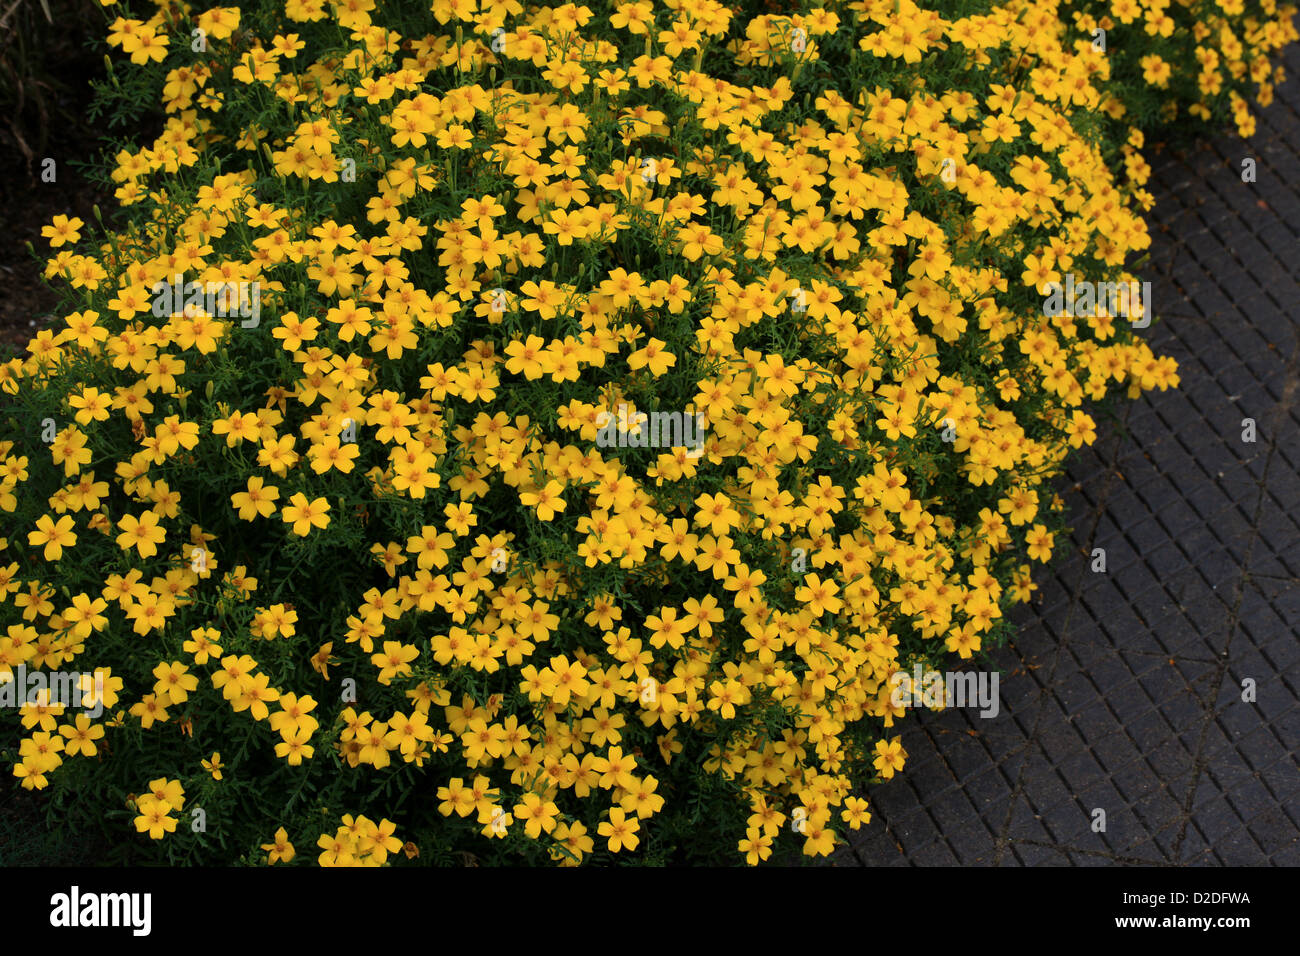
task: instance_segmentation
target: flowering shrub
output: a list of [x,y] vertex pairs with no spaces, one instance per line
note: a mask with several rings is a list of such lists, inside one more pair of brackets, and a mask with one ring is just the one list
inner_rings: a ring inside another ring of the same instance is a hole
[[1101,104],[1107,115],[1123,123],[1134,123],[1143,129],[1215,119],[1229,111],[1241,136],[1249,137],[1256,127],[1247,102],[1253,98],[1261,107],[1272,103],[1274,82],[1283,81],[1282,68],[1270,65],[1269,54],[1295,39],[1295,5],[1236,0],[1153,2],[1083,0],[1063,5],[1073,25],[1086,36],[1089,47],[1105,49],[1105,66],[1100,74],[1110,95]]
[[[1152,90],[1109,79],[1111,57],[1158,50],[1187,109],[1220,117],[1249,77],[1266,92],[1267,54],[1294,36],[1286,9],[1242,4],[949,3],[945,15],[901,0],[785,5],[778,16],[705,0],[591,6],[302,0],[197,11],[170,2],[145,12],[114,3],[111,105],[160,98],[165,121],[151,145],[121,148],[111,168],[122,222],[93,244],[78,220],[54,220],[48,274],[68,288],[67,316],[3,369],[7,437],[0,444],[0,502],[9,530],[0,571],[0,668],[79,673],[74,701],[45,696],[0,715],[1,745],[23,787],[51,790],[51,812],[70,822],[100,821],[124,855],[175,862],[302,862],[291,841],[316,841],[320,863],[764,860],[783,847],[818,857],[871,818],[858,786],[904,767],[890,680],[899,671],[977,657],[1005,636],[1004,610],[1032,593],[1030,562],[1049,560],[1064,519],[1048,482],[1097,429],[1088,409],[1117,385],[1129,395],[1177,384],[1176,367],[1132,333],[1151,316],[1044,314],[1042,287],[1065,277],[1127,283],[1126,260],[1148,247],[1140,128]],[[1219,79],[1192,89],[1188,37],[1166,27],[1194,17],[1195,57]],[[1124,25],[1101,53],[1085,31],[1102,14]]]

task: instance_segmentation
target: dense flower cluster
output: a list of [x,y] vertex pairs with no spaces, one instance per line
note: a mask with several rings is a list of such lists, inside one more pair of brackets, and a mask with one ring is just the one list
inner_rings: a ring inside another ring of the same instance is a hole
[[[1174,361],[1154,355],[1121,315],[1043,315],[1041,288],[1068,275],[1128,283],[1127,260],[1147,248],[1144,139],[1089,32],[1097,23],[1144,24],[1153,45],[1189,17],[1198,43],[1200,109],[1213,116],[1245,75],[1267,92],[1268,54],[1293,37],[1287,9],[1243,2],[955,3],[946,15],[905,0],[788,4],[779,16],[708,0],[526,7],[515,0],[289,2],[196,10],[172,1],[144,13],[110,5],[119,95],[160,94],[165,120],[153,144],[119,151],[111,172],[124,223],[95,247],[66,216],[51,223],[48,274],[70,288],[67,315],[1,370],[10,432],[0,444],[0,504],[10,530],[0,568],[0,672],[80,670],[82,701],[29,701],[0,724],[23,787],[67,787],[69,812],[113,816],[135,780],[166,773],[126,812],[171,860],[291,860],[327,816],[344,824],[319,838],[321,864],[452,861],[457,853],[566,864],[719,845],[755,864],[784,842],[816,857],[871,818],[859,784],[903,768],[890,677],[917,664],[972,659],[1000,639],[1006,606],[1031,594],[1030,562],[1050,558],[1063,522],[1048,482],[1097,431],[1088,407],[1118,384],[1130,395],[1178,384]],[[241,290],[220,308],[179,300],[159,311],[155,289],[176,277]],[[1161,89],[1183,62],[1148,52],[1144,83]],[[206,810],[206,834],[171,815],[189,806]]]

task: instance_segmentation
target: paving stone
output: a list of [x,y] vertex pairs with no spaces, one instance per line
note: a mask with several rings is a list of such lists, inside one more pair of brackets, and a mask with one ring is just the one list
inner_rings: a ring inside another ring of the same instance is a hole
[[1065,853],[1053,847],[1020,842],[1012,845],[1011,849],[1019,865],[1036,866],[1059,866],[1068,865],[1068,858]]

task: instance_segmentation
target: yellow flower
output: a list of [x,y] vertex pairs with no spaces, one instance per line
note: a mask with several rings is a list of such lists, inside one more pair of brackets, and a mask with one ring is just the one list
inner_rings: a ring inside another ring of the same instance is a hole
[[380,684],[389,684],[393,677],[409,674],[411,670],[410,664],[419,654],[418,648],[395,641],[385,641],[382,652],[372,655],[372,663],[381,670],[377,678]]
[[139,813],[134,822],[138,833],[148,833],[151,839],[159,840],[167,833],[175,832],[177,824],[176,818],[169,816],[173,809],[172,805],[151,795],[145,795],[138,799],[136,806]]
[[836,834],[825,824],[810,817],[806,825],[806,832],[807,836],[802,851],[804,855],[813,856],[819,855],[828,856],[833,852],[836,841]]
[[261,849],[269,851],[267,861],[267,865],[273,865],[278,862],[291,862],[295,855],[295,850],[287,835],[286,829],[279,827],[276,832],[272,843],[261,845]]
[[201,764],[205,770],[211,773],[214,780],[220,781],[223,777],[222,773],[223,767],[221,760],[221,756],[219,752],[214,752],[210,759],[202,760]]
[[129,53],[131,62],[141,66],[150,62],[161,62],[165,59],[169,38],[165,35],[159,36],[152,27],[141,27],[140,29],[121,38],[120,44],[124,52]]
[[301,493],[295,493],[290,500],[291,503],[282,509],[282,517],[285,522],[291,524],[293,533],[304,538],[314,527],[323,529],[330,524],[328,513],[331,507],[326,499],[318,498],[310,501]]
[[182,703],[187,700],[190,692],[196,690],[198,685],[198,678],[188,672],[188,668],[178,660],[170,663],[161,662],[151,671],[156,680],[154,691],[165,697],[172,703]]
[[1047,562],[1052,555],[1054,535],[1047,531],[1046,527],[1040,524],[1035,524],[1026,535],[1027,553],[1031,559],[1043,562]]
[[80,237],[80,229],[84,224],[83,220],[75,217],[71,218],[65,215],[55,215],[49,225],[42,227],[41,234],[50,239],[50,245],[56,248],[65,244],[75,243]]
[[674,354],[666,350],[666,342],[656,338],[651,338],[647,345],[628,356],[628,365],[632,369],[648,368],[652,375],[659,377],[666,373],[667,369],[676,365],[677,359]]
[[637,833],[639,829],[639,821],[636,817],[628,818],[621,807],[613,807],[608,812],[608,819],[600,823],[597,830],[599,836],[608,838],[608,847],[611,852],[618,852],[624,849],[633,850],[639,845],[640,839]]
[[538,839],[543,832],[550,833],[555,829],[560,809],[552,802],[544,799],[535,793],[524,794],[523,800],[513,808],[513,814],[516,819],[525,822],[525,834],[533,839]]
[[153,511],[146,511],[137,518],[132,515],[126,515],[116,524],[121,531],[116,540],[119,547],[125,551],[135,547],[142,558],[150,558],[159,552],[157,547],[166,537],[165,530],[159,526],[158,516]]
[[253,476],[248,479],[246,491],[234,493],[231,497],[231,503],[239,512],[241,520],[250,521],[259,516],[268,517],[276,511],[274,503],[279,499],[279,490],[274,486],[266,486],[261,476]]
[[57,522],[48,515],[42,515],[36,522],[36,530],[28,533],[28,543],[33,547],[44,546],[43,555],[46,561],[57,561],[62,557],[63,549],[72,547],[77,539],[73,532],[74,522],[70,516],[65,515],[60,517]]
[[565,510],[567,504],[562,496],[565,486],[558,481],[551,480],[543,487],[521,492],[520,497],[522,504],[536,509],[538,519],[542,521],[551,521],[558,512]]
[[299,729],[286,732],[282,732],[282,741],[276,744],[274,749],[276,756],[285,758],[291,766],[299,766],[303,760],[312,758],[314,754],[314,748],[309,743],[311,732]]
[[871,815],[868,811],[868,805],[866,800],[855,796],[850,796],[845,799],[841,818],[850,825],[852,829],[857,830],[864,824],[870,823]]
[[92,723],[90,718],[84,714],[77,714],[73,724],[59,726],[59,732],[65,741],[65,753],[71,756],[82,755],[89,757],[97,755],[98,749],[94,741],[103,738],[105,732],[103,726]]
[[889,741],[881,740],[875,744],[876,757],[873,762],[875,767],[884,779],[890,779],[896,771],[901,770],[908,755],[901,745],[901,738],[895,737]]

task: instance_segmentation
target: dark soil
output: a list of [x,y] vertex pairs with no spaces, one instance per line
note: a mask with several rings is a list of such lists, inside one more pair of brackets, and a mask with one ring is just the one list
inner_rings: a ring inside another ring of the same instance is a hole
[[[47,0],[53,25],[47,21],[39,0],[0,4],[0,166],[0,362],[24,353],[28,340],[49,321],[59,302],[59,293],[42,279],[46,259],[51,250],[40,229],[58,214],[79,217],[89,225],[95,224],[92,208],[97,202],[106,216],[114,204],[111,196],[89,181],[83,164],[94,162],[102,152],[103,127],[85,116],[92,98],[91,81],[104,76],[103,53],[93,45],[105,35],[103,15],[93,0]],[[0,760],[0,866],[89,864],[94,862],[101,841],[46,824],[48,794],[23,790],[11,773],[13,753]],[[55,182],[41,181],[43,159],[55,159]]]
[[[84,165],[96,162],[103,150],[103,123],[91,123],[86,114],[92,98],[91,81],[103,78],[104,17],[94,0],[47,0],[54,25],[48,23],[39,0],[20,0],[0,30],[0,360],[23,352],[29,339],[49,321],[60,297],[43,279],[44,264],[51,250],[40,229],[61,213],[95,226],[92,208],[97,202],[106,216],[113,203],[112,196],[88,180]],[[54,159],[55,182],[44,182],[41,175],[45,159]]]

